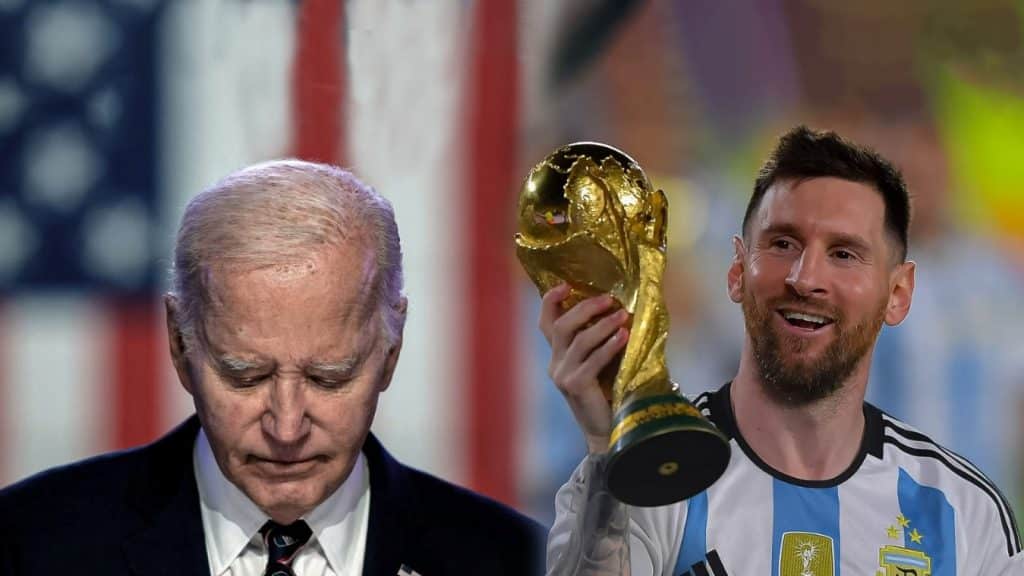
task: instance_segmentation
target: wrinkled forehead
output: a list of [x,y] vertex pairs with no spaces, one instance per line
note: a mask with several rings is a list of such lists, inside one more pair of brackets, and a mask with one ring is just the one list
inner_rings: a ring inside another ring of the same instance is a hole
[[329,246],[310,250],[307,254],[258,263],[223,263],[206,268],[203,275],[205,308],[204,317],[212,318],[221,316],[250,317],[260,313],[272,314],[276,311],[287,310],[314,318],[323,318],[364,320],[372,311],[375,304],[377,269],[373,251],[361,245],[347,244],[343,247]]

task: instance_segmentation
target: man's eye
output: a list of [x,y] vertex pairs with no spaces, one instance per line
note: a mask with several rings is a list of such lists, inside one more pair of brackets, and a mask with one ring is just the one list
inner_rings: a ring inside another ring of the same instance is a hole
[[346,385],[350,379],[338,377],[336,378],[332,378],[317,376],[310,376],[309,378],[311,382],[320,387],[328,389],[337,389]]
[[261,375],[249,375],[241,376],[237,375],[228,377],[236,387],[249,387],[258,385],[270,376],[262,373]]
[[783,239],[777,239],[772,242],[772,247],[785,250],[791,248],[793,244],[789,240]]
[[852,252],[845,250],[841,249],[835,251],[834,254],[835,257],[841,260],[849,260],[855,258],[855,256]]

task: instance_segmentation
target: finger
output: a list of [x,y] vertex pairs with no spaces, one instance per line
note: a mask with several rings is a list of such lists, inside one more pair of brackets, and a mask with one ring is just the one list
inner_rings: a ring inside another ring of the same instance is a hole
[[620,326],[615,332],[599,346],[593,350],[589,356],[579,365],[576,381],[597,381],[598,375],[625,347],[628,342],[629,332],[626,328]]
[[566,350],[573,341],[577,333],[596,317],[608,311],[615,303],[614,299],[609,295],[603,294],[582,301],[556,319],[552,325],[550,343],[554,351]]
[[550,344],[552,339],[551,332],[554,323],[563,313],[561,304],[569,294],[570,290],[568,284],[563,283],[556,286],[544,294],[542,298],[539,322],[539,326],[541,331]]
[[592,325],[578,332],[566,351],[565,360],[566,365],[573,366],[582,364],[591,356],[594,351],[615,335],[617,330],[628,320],[628,313],[624,310],[620,309],[613,313],[609,314]]

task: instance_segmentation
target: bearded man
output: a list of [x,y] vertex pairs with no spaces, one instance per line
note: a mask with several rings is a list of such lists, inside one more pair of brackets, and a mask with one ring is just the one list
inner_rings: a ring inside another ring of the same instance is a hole
[[735,245],[727,280],[729,298],[742,306],[747,330],[737,375],[729,384],[695,399],[696,406],[731,440],[731,459],[723,476],[707,490],[682,503],[652,508],[629,507],[615,500],[605,488],[605,469],[612,414],[598,383],[598,373],[626,346],[629,318],[607,295],[585,300],[563,313],[560,303],[569,293],[564,285],[545,294],[539,323],[553,350],[549,373],[570,406],[586,438],[590,452],[556,498],[557,517],[548,539],[549,574],[622,574],[678,576],[770,574],[778,576],[860,574],[1024,575],[1024,553],[1010,506],[995,486],[971,463],[931,441],[927,436],[864,402],[872,354],[881,325],[898,326],[910,311],[916,265],[906,259],[910,209],[907,189],[899,172],[886,159],[833,133],[799,127],[784,135],[758,175]]

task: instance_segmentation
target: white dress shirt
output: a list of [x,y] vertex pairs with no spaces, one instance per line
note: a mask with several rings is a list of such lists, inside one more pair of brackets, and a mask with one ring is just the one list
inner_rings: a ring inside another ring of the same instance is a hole
[[[210,570],[213,576],[262,576],[269,556],[258,531],[269,518],[237,487],[225,477],[216,462],[205,432],[200,428],[193,454],[194,468],[200,499],[202,521]],[[304,518],[312,530],[310,541],[301,549],[291,565],[297,576],[358,576],[362,574],[367,531],[370,495],[369,476],[364,455],[360,453],[350,475],[340,487]]]

